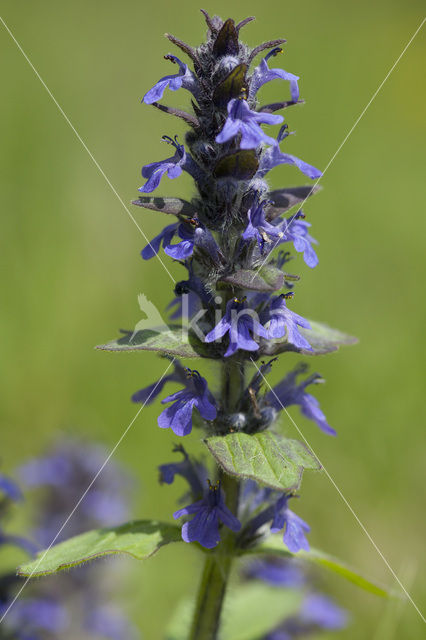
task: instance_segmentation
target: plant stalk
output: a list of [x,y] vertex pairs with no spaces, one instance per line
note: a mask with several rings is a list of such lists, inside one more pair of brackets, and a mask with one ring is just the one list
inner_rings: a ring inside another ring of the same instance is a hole
[[[221,619],[221,614],[235,551],[236,534],[223,526],[221,533],[221,541],[217,548],[208,553],[205,562],[197,598],[193,620],[188,640],[217,640]],[[244,385],[244,369],[233,357],[222,364],[222,400],[224,409],[230,413],[235,411]],[[239,494],[239,481],[219,470],[219,478],[228,508],[236,515],[238,514]]]

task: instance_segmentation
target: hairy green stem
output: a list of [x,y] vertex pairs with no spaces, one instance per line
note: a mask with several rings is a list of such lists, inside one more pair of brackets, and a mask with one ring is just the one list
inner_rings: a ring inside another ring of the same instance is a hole
[[[189,640],[216,640],[218,636],[224,599],[235,553],[235,534],[226,528],[221,531],[221,542],[217,549],[208,553],[205,562],[195,608],[194,616],[190,633]],[[238,506],[239,482],[229,476],[222,475],[221,483],[226,495],[228,507],[235,513]]]
[[[188,640],[216,640],[218,636],[224,599],[235,553],[235,546],[236,534],[223,526],[221,533],[221,541],[217,548],[208,553],[205,562],[195,608],[194,616]],[[235,358],[231,358],[223,363],[222,372],[222,400],[225,410],[230,413],[236,410],[237,403],[240,397],[244,383],[244,368]],[[222,489],[225,493],[226,503],[228,507],[234,514],[238,515],[239,491],[239,481],[219,470],[219,477]]]

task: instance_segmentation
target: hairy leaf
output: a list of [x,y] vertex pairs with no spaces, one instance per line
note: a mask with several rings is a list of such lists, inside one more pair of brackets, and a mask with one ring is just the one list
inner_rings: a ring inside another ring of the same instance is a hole
[[[224,608],[223,621],[221,625],[220,636],[221,640],[258,640],[275,627],[285,618],[297,612],[300,606],[303,593],[283,588],[278,589],[259,582],[244,584],[239,584],[227,592]],[[173,617],[166,636],[166,640],[187,640],[194,608],[194,600],[186,599],[179,604]]]
[[118,554],[126,554],[140,560],[148,558],[158,551],[164,545],[181,540],[181,532],[178,526],[147,520],[141,520],[127,523],[117,527],[101,528],[73,537],[50,548],[47,552],[43,551],[39,552],[35,559],[21,566],[18,570],[18,575],[24,577],[35,577],[52,574],[104,556]]
[[225,156],[218,161],[213,171],[215,178],[221,178],[232,177],[238,180],[249,180],[254,176],[258,169],[259,165],[255,150],[251,149],[244,150],[244,149]]
[[225,106],[231,99],[239,97],[242,89],[245,85],[245,75],[247,71],[247,65],[243,64],[240,64],[230,71],[228,75],[224,79],[216,88],[213,95],[213,101],[218,106]]
[[236,29],[239,34],[240,29],[246,25],[248,23],[256,19],[255,18],[254,15],[243,20],[236,25]]
[[162,104],[157,102],[154,102],[150,105],[168,114],[173,115],[180,118],[195,129],[199,128],[200,124],[198,118],[193,115],[179,109]]
[[102,345],[99,345],[95,348],[104,351],[121,352],[145,350],[159,352],[169,355],[184,358],[192,358],[206,356],[210,356],[210,350],[208,345],[199,341],[193,333],[189,332],[187,339],[181,327],[173,326],[168,327],[164,325],[164,329],[143,329],[137,332],[133,335],[131,331],[123,331],[124,335],[118,339]]
[[283,288],[285,281],[285,274],[278,268],[271,265],[265,265],[260,271],[243,269],[229,275],[222,277],[220,281],[225,282],[239,288],[263,292],[271,292]]
[[266,209],[266,217],[269,221],[284,213],[293,207],[302,203],[308,198],[322,189],[318,184],[313,186],[305,186],[282,189],[272,191],[269,195],[271,204]]
[[227,19],[223,25],[213,45],[213,53],[217,58],[225,55],[235,55],[239,53],[238,33],[233,19]]
[[280,491],[297,490],[300,485],[304,468],[317,470],[321,468],[318,461],[302,442],[286,438],[268,431],[256,434],[234,433],[223,436],[213,436],[205,440],[206,445],[220,466],[229,474],[241,478],[250,478],[261,484]]
[[286,556],[295,556],[299,559],[304,560],[325,567],[361,588],[376,595],[383,597],[389,597],[395,595],[392,591],[366,578],[343,562],[328,554],[312,548],[308,551],[301,550],[296,554],[292,554],[287,548],[280,534],[272,535],[259,545],[249,550],[248,553],[253,554],[260,554]]
[[301,349],[287,342],[286,337],[275,340],[263,340],[259,350],[258,355],[276,355],[288,351],[297,352],[306,355],[321,355],[335,351],[342,345],[349,345],[357,343],[357,338],[341,332],[326,325],[315,321],[309,321],[311,325],[311,330],[299,328],[301,334],[306,338],[312,347],[314,351],[309,351],[305,349]]
[[296,102],[290,100],[288,101],[284,101],[266,104],[258,108],[258,112],[269,113],[273,113],[278,110],[283,109],[296,104],[300,104],[304,102],[302,99]]
[[138,200],[132,201],[132,204],[152,210],[174,215],[196,216],[197,212],[195,208],[187,201],[180,198],[166,197],[161,197],[139,196]]

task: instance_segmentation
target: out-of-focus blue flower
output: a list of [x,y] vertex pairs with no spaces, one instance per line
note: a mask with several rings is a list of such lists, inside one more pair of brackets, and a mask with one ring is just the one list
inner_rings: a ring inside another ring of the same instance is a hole
[[[0,518],[4,517],[7,513],[12,502],[22,501],[23,497],[21,490],[16,482],[9,477],[2,474],[0,474]],[[0,546],[12,546],[19,547],[27,553],[31,555],[35,554],[38,550],[38,546],[29,540],[21,536],[6,533],[3,529],[0,522]]]
[[299,331],[298,326],[309,330],[311,327],[308,321],[298,314],[287,308],[286,302],[286,298],[290,294],[282,294],[272,298],[271,302],[261,316],[263,324],[267,326],[267,338],[278,339],[286,336],[288,343],[305,350],[312,351],[312,348],[309,343],[302,335]]
[[3,493],[6,498],[13,501],[17,501],[22,499],[22,493],[18,485],[10,478],[0,473],[0,493]]
[[336,431],[329,425],[325,416],[321,410],[317,399],[306,391],[306,387],[323,381],[319,374],[314,374],[297,384],[297,377],[307,369],[303,364],[291,372],[266,395],[266,401],[279,411],[292,405],[298,405],[303,415],[316,423],[321,430],[330,435],[336,435]]
[[[45,548],[57,535],[70,513],[75,512],[58,540],[98,527],[118,524],[128,518],[130,478],[117,464],[111,462],[106,466],[107,453],[101,446],[72,439],[61,439],[46,456],[31,461],[20,468],[20,476],[26,485],[37,489],[38,504],[35,513],[35,536]],[[65,577],[59,574],[42,583],[35,583],[29,596],[18,600],[10,610],[6,619],[10,621],[19,640],[44,640],[53,637],[85,637],[89,631],[91,637],[119,640],[132,640],[137,636],[127,633],[124,617],[113,615],[107,624],[107,613],[111,608],[104,605],[109,577],[105,567],[99,575],[100,568],[88,565]],[[75,511],[76,506],[85,492],[85,496]],[[101,618],[105,621],[102,627]],[[130,623],[127,628],[132,629]]]
[[266,135],[259,125],[262,124],[278,124],[283,122],[283,116],[264,113],[259,113],[250,109],[245,99],[240,98],[236,98],[229,101],[228,106],[228,117],[221,132],[216,137],[216,142],[220,143],[224,143],[235,137],[236,135],[241,134],[240,148],[245,149],[256,148],[262,143],[270,145],[277,145],[276,139]]
[[289,550],[293,553],[295,553],[302,549],[309,550],[309,544],[305,536],[305,531],[307,534],[310,530],[309,525],[288,508],[288,496],[283,495],[276,501],[275,507],[274,518],[271,527],[271,532],[276,533],[285,528],[283,539]]
[[296,588],[304,585],[306,578],[301,568],[295,564],[292,560],[276,557],[272,557],[266,559],[256,560],[249,564],[245,571],[245,576],[254,579],[259,579],[273,586],[280,587],[289,587]]
[[94,607],[88,614],[84,622],[84,628],[91,633],[91,637],[113,640],[134,640],[139,637],[138,632],[122,612],[109,603]]
[[197,408],[201,416],[206,420],[215,420],[217,413],[214,399],[208,388],[206,379],[201,376],[196,370],[187,369],[188,375],[185,389],[177,392],[169,396],[162,400],[163,404],[170,402],[174,403],[165,409],[158,418],[158,425],[162,428],[171,428],[176,435],[183,436],[188,435],[192,429],[192,414],[194,407]]
[[182,539],[186,542],[198,542],[204,547],[209,549],[215,547],[220,542],[219,524],[222,523],[233,531],[240,531],[241,524],[228,508],[225,503],[225,496],[218,483],[217,485],[210,485],[208,490],[202,499],[173,513],[175,520],[185,515],[194,515],[193,519],[185,523],[182,528]]
[[272,57],[282,52],[281,47],[276,47],[269,52],[262,60],[259,65],[254,70],[253,74],[250,79],[250,92],[249,97],[251,98],[255,96],[262,85],[275,79],[281,79],[289,82],[292,101],[297,102],[299,98],[299,90],[298,83],[299,77],[293,74],[278,68],[270,69],[268,65],[268,60]]
[[267,635],[263,640],[291,640],[317,634],[320,630],[336,631],[342,629],[347,625],[348,619],[347,612],[334,603],[330,598],[318,593],[311,593],[306,596],[298,613],[284,621],[279,627]]
[[[65,607],[53,600],[48,598],[22,598],[17,600],[9,610],[4,621],[5,628],[18,635],[11,635],[22,640],[29,638],[38,638],[45,637],[43,632],[50,634],[60,634],[66,631],[70,623],[70,619]],[[8,604],[4,605],[0,603],[0,615],[4,614],[8,608]]]
[[268,334],[266,330],[260,323],[257,318],[257,314],[247,307],[245,299],[241,300],[235,298],[227,302],[225,315],[214,328],[205,336],[205,342],[211,342],[220,341],[225,334],[229,333],[229,345],[224,355],[226,358],[232,355],[239,349],[250,351],[256,351],[259,347],[258,343],[253,339],[253,335],[259,336],[267,338]]
[[198,92],[198,83],[192,71],[178,58],[172,55],[168,55],[164,58],[178,65],[179,69],[178,74],[169,75],[162,78],[146,93],[142,101],[147,104],[151,104],[161,99],[166,88],[168,87],[171,91],[175,91],[181,88],[181,87],[188,90],[197,98]]
[[184,146],[179,144],[176,139],[174,140],[167,136],[163,136],[163,140],[175,147],[175,155],[164,160],[147,164],[142,169],[142,175],[148,181],[138,190],[143,193],[151,193],[157,188],[161,180],[162,176],[166,173],[170,179],[174,179],[180,176],[184,170],[194,177],[200,176],[192,157],[186,153]]
[[336,630],[346,627],[348,619],[347,612],[338,606],[329,598],[321,594],[315,593],[310,593],[305,599],[302,606],[300,614],[302,620],[308,624],[313,624],[323,629]]
[[[32,488],[45,487],[44,499],[37,512],[38,520],[34,534],[35,539],[44,547],[50,544],[77,503],[105,462],[108,454],[102,447],[69,439],[64,439],[56,444],[50,454],[30,461],[20,467],[19,473],[24,485]],[[109,463],[85,495],[78,509],[57,541],[99,526],[117,525],[128,516],[128,504],[125,496],[130,480],[126,473],[114,463]]]
[[25,551],[30,555],[34,555],[39,549],[38,545],[23,537],[15,535],[5,534],[0,528],[0,547],[6,545],[18,547]]

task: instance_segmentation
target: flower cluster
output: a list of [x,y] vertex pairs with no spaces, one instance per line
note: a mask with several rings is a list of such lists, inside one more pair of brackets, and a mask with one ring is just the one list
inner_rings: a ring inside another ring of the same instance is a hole
[[[289,252],[272,256],[275,247],[292,246],[311,269],[319,263],[301,205],[316,191],[313,187],[294,187],[271,191],[265,177],[273,169],[281,165],[293,165],[311,180],[319,179],[322,171],[281,149],[291,134],[282,114],[276,113],[300,102],[299,79],[297,75],[271,65],[272,59],[282,53],[283,40],[267,42],[252,49],[239,40],[240,30],[249,20],[236,25],[233,20],[223,21],[204,12],[208,28],[207,41],[196,49],[172,36],[166,36],[189,57],[193,68],[173,55],[166,55],[164,60],[175,65],[177,73],[163,76],[144,96],[142,101],[183,120],[191,127],[182,144],[175,136],[163,135],[163,140],[174,148],[174,155],[143,166],[142,173],[145,182],[138,191],[150,195],[161,183],[164,176],[174,180],[185,171],[192,177],[198,194],[189,202],[174,198],[140,196],[133,204],[175,216],[176,221],[166,226],[141,252],[144,259],[153,258],[162,249],[186,271],[186,277],[175,286],[175,298],[170,305],[175,320],[184,308],[183,299],[187,296],[185,310],[202,318],[202,332],[192,336],[191,346],[203,356],[223,363],[234,362],[234,375],[239,375],[247,363],[262,356],[294,351],[309,355],[314,353],[310,323],[290,307],[297,278],[281,270],[289,258]],[[300,382],[295,382],[306,367],[296,367],[274,388],[264,390],[264,379],[274,360],[262,365],[248,386],[243,385],[239,396],[229,401],[226,390],[216,393],[199,371],[186,368],[175,357],[173,373],[135,393],[132,398],[134,402],[151,403],[170,382],[184,386],[161,400],[167,406],[158,417],[158,427],[172,429],[177,436],[189,436],[194,426],[201,427],[209,436],[240,432],[253,435],[273,426],[280,411],[295,404],[326,433],[334,434],[314,397],[306,392],[306,386],[321,381],[317,373]],[[257,535],[267,523],[272,533],[282,531],[284,542],[292,553],[309,547],[306,536],[309,526],[287,506],[295,487],[280,493],[254,483],[257,500],[263,495],[263,507],[258,514],[251,509],[243,516],[228,509],[220,470],[214,483],[207,480],[207,473],[180,448],[184,462],[160,466],[161,478],[167,483],[172,482],[176,474],[183,476],[190,484],[193,502],[174,513],[175,518],[186,517],[181,536],[187,542],[195,541],[208,548],[218,545],[221,527],[227,527],[246,540]],[[184,89],[191,93],[193,114],[160,103],[168,90]],[[260,104],[261,87],[276,79],[281,96],[289,89],[290,97],[271,104]],[[265,56],[253,67],[256,56],[268,50]],[[280,124],[276,134],[269,128]]]
[[[9,613],[9,609],[14,597],[20,586],[20,582],[15,573],[6,571],[0,575],[0,617],[5,616],[1,637],[19,640],[41,640],[53,633],[60,633],[65,627],[68,621],[67,614],[58,603],[47,597],[35,597],[27,598],[17,601]],[[3,528],[3,522],[8,516],[13,503],[20,502],[24,499],[21,490],[14,480],[0,473],[0,549],[7,547],[15,547],[23,550],[26,554],[33,555],[40,548],[31,541],[23,537],[6,533]]]
[[[19,579],[13,576],[1,576],[2,592],[0,602],[0,616],[7,611],[4,624],[11,638],[19,640],[46,640],[54,637],[69,638],[79,636],[116,640],[130,640],[137,637],[135,630],[118,607],[111,602],[110,593],[101,585],[109,582],[108,568],[104,567],[102,574],[90,564],[68,576],[58,575],[49,580],[29,585],[9,610],[9,606],[20,585]],[[28,489],[39,489],[31,518],[33,525],[31,537],[37,544],[16,536],[7,536],[0,531],[0,545],[11,544],[22,548],[31,555],[44,546],[50,545],[104,461],[106,454],[102,447],[67,439],[59,442],[47,455],[29,461],[18,470],[22,485]],[[69,523],[69,529],[75,534],[84,532],[87,528],[116,524],[128,515],[128,495],[131,479],[117,466],[113,464],[108,466],[95,484],[90,489]],[[0,476],[1,513],[8,501],[21,499],[21,493],[16,484],[4,476]],[[70,531],[64,530],[58,539],[66,538]]]

